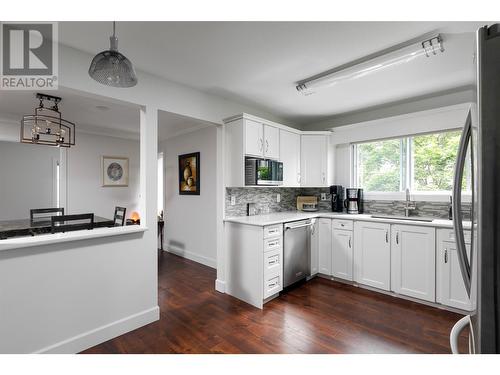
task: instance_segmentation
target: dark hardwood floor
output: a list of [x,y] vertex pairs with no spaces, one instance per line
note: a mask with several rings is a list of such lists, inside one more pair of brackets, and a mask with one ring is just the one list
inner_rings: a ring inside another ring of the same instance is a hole
[[[316,278],[289,291],[265,305],[264,310],[260,310],[227,295],[214,291],[215,270],[191,261],[164,252],[159,258],[159,304],[161,312],[160,320],[89,349],[83,353],[408,353],[449,353],[449,332],[455,322],[461,317],[457,314],[320,278]],[[461,346],[466,348],[466,339],[462,338]]]

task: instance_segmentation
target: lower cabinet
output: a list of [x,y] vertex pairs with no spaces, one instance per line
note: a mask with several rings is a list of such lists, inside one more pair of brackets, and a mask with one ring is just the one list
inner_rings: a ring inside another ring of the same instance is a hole
[[392,235],[391,270],[391,289],[396,293],[432,302],[436,302],[435,295],[436,276],[435,267],[435,229],[432,227],[428,227],[408,225],[392,225],[391,231]]
[[316,275],[319,271],[319,219],[313,219],[313,224],[311,228],[311,245],[310,266],[311,276]]
[[[438,229],[437,234],[436,265],[437,282],[436,285],[436,298],[439,303],[452,307],[470,311],[473,307],[466,291],[460,269],[457,249],[453,230],[443,229]],[[470,260],[470,232],[466,232],[466,248]]]
[[333,228],[332,233],[332,275],[335,277],[351,281],[353,280],[353,234],[352,230],[345,230]]
[[331,270],[332,262],[332,220],[327,218],[319,218],[318,228],[319,236],[318,240],[319,244],[319,273],[326,275],[332,275],[332,268]]
[[389,291],[390,287],[391,260],[390,258],[391,248],[389,239],[390,237],[390,224],[370,222],[363,222],[359,221],[354,223],[354,280],[360,284],[362,284]]

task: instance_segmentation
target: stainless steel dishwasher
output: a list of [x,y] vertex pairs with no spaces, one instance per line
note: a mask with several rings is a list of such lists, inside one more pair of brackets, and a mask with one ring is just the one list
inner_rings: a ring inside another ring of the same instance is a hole
[[306,278],[310,273],[310,255],[311,251],[310,236],[312,222],[309,218],[308,220],[303,220],[285,223],[284,228],[283,272],[283,287],[286,287],[296,282]]

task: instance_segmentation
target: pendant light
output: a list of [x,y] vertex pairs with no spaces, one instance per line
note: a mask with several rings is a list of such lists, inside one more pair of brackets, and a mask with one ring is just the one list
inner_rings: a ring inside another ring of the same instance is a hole
[[132,87],[136,85],[138,81],[133,65],[130,60],[118,51],[118,39],[115,34],[115,22],[113,22],[113,34],[110,38],[110,49],[99,53],[92,60],[89,70],[90,77],[103,85],[115,87]]
[[[21,136],[20,143],[26,143],[63,147],[69,147],[75,145],[75,124],[63,118],[58,106],[62,98],[45,94],[37,93],[35,97],[39,100],[39,104],[34,114],[23,116],[21,123]],[[48,108],[43,102],[53,103]]]

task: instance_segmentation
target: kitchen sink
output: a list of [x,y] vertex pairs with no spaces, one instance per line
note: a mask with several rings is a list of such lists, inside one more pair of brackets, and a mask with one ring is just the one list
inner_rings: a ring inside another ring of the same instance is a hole
[[416,217],[412,217],[387,215],[371,215],[372,218],[386,219],[399,220],[415,221],[424,222],[431,222],[435,219],[430,218]]

